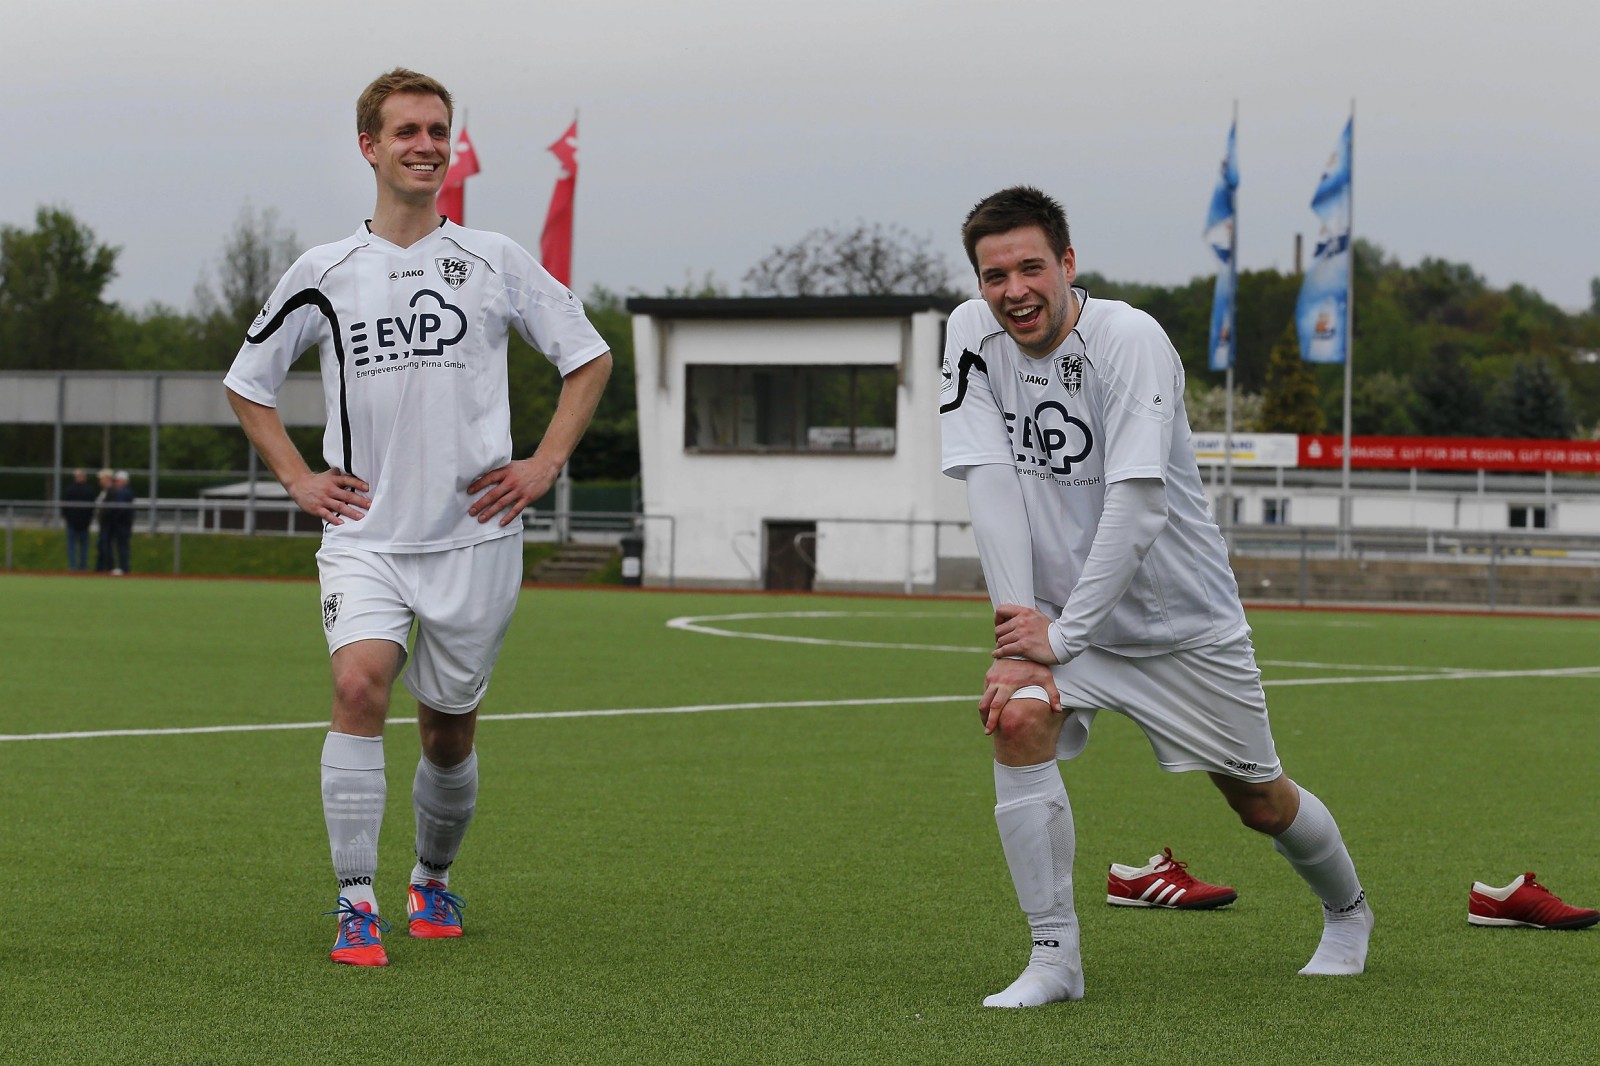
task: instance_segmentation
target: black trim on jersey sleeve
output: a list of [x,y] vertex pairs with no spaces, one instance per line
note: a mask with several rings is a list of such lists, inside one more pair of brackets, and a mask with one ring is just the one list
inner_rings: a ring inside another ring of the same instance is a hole
[[968,349],[964,349],[959,360],[957,372],[957,393],[953,400],[939,408],[941,414],[952,412],[960,407],[967,393],[969,372],[975,367],[987,377],[987,367],[985,362],[980,356]]
[[330,325],[335,357],[339,370],[339,411],[343,457],[342,473],[358,476],[350,465],[352,451],[351,434],[345,379],[345,357],[337,315],[329,299],[317,288],[307,288],[301,290],[284,303],[261,330],[247,334],[246,341],[251,344],[261,344],[281,328],[289,315],[306,305],[315,306],[324,316]]

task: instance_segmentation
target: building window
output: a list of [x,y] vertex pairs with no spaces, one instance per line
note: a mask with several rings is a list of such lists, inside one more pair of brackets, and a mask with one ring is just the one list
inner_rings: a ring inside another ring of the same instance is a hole
[[844,452],[893,454],[896,442],[897,369],[888,366],[689,365],[687,371],[686,450],[699,451]]
[[1272,525],[1285,525],[1289,523],[1289,506],[1290,502],[1289,498],[1264,497],[1262,503],[1262,518],[1263,524]]
[[1509,505],[1509,527],[1515,529],[1547,529],[1547,507],[1536,505]]

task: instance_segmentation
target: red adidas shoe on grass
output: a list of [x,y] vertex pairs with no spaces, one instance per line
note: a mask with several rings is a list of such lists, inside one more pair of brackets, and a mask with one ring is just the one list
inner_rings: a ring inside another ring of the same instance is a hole
[[1153,857],[1146,866],[1136,868],[1114,863],[1109,866],[1107,903],[1115,906],[1202,910],[1222,907],[1234,901],[1238,895],[1232,887],[1212,884],[1197,880],[1187,872],[1186,863],[1174,859],[1169,846]]
[[1516,926],[1547,929],[1585,929],[1600,922],[1600,911],[1567,905],[1537,881],[1534,872],[1530,871],[1512,880],[1507,886],[1496,888],[1474,881],[1469,897],[1468,923],[1481,926]]
[[354,903],[341,895],[334,910],[323,913],[337,916],[339,923],[338,935],[330,956],[334,962],[359,966],[387,966],[389,961],[381,942],[381,933],[389,929],[389,923],[373,912],[371,904],[364,902]]

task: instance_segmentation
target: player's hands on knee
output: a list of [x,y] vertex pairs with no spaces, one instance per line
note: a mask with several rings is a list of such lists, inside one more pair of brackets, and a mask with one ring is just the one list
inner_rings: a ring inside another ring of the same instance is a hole
[[549,491],[559,473],[559,465],[553,466],[535,456],[528,459],[517,460],[481,475],[467,487],[468,495],[482,493],[467,510],[482,524],[499,514],[501,527],[508,524],[526,508]]
[[1010,656],[1019,656],[1040,664],[1054,665],[1059,662],[1049,640],[1050,619],[1034,608],[1002,603],[995,611],[995,649],[992,655],[997,659]]
[[332,525],[342,525],[344,518],[360,520],[371,506],[368,484],[361,479],[334,468],[319,473],[309,474],[286,486],[291,498],[301,510]]
[[1038,686],[1048,694],[1051,710],[1056,713],[1065,713],[1051,671],[1041,664],[1025,660],[1008,658],[996,661],[985,674],[985,690],[979,705],[979,714],[986,735],[992,735],[1000,723],[1005,706],[1017,691],[1028,686]]

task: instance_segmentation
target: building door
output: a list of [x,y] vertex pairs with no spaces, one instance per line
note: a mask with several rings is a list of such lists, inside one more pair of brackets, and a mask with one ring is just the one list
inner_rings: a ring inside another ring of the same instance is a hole
[[812,590],[815,576],[816,523],[812,522],[765,522],[765,547],[764,588],[776,590]]

